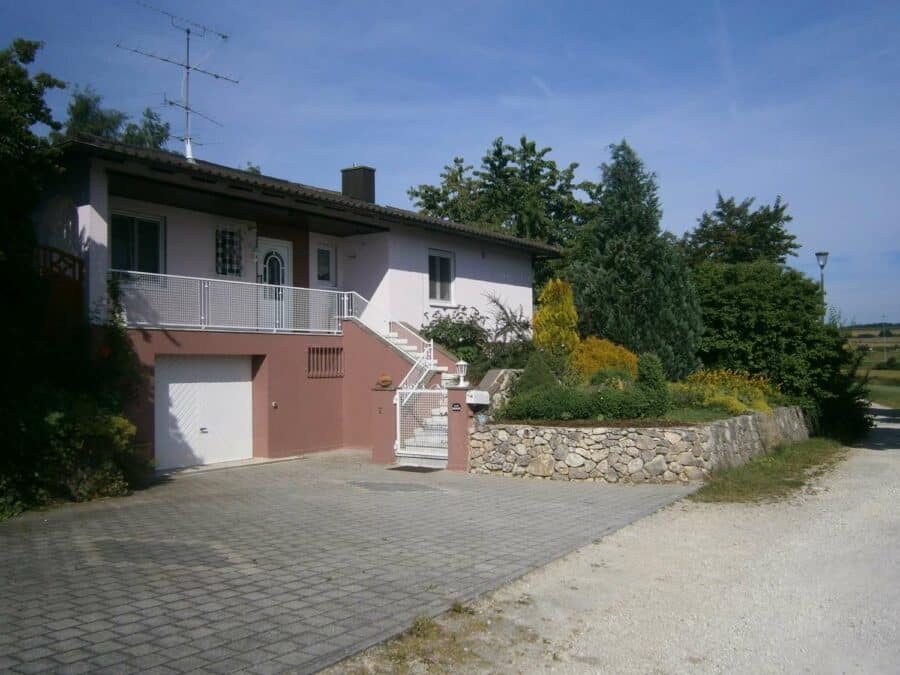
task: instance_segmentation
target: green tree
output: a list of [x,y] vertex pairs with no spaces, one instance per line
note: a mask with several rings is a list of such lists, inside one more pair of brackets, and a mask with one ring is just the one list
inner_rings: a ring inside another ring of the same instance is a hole
[[170,125],[162,121],[159,115],[149,108],[145,109],[139,123],[128,122],[129,116],[122,111],[102,107],[103,97],[89,85],[83,89],[75,88],[67,108],[67,118],[62,132],[57,131],[51,132],[51,139],[56,142],[81,134],[85,134],[105,139],[118,141],[144,148],[159,149],[164,148],[170,137]]
[[693,275],[701,300],[705,330],[700,346],[699,355],[707,369],[728,368],[767,375],[788,395],[801,398],[815,411],[824,431],[843,439],[854,439],[868,428],[864,388],[854,378],[860,355],[854,354],[840,328],[835,323],[822,323],[824,310],[819,285],[797,271],[772,262],[758,261],[753,263],[704,263],[695,269]]
[[795,255],[799,247],[794,236],[785,227],[793,219],[787,212],[788,206],[778,196],[773,205],[765,205],[753,210],[754,198],[747,198],[738,204],[733,196],[726,199],[718,192],[716,206],[712,212],[704,212],[698,220],[698,226],[692,231],[685,233],[681,242],[690,261],[694,265],[707,261],[730,263],[751,262],[759,260],[784,264],[788,255]]
[[678,378],[690,372],[698,365],[696,351],[702,328],[699,305],[686,263],[673,237],[660,231],[661,212],[655,175],[647,170],[633,149],[624,141],[611,147],[611,162],[601,165],[602,181],[591,193],[592,200],[585,210],[587,219],[571,248],[565,274],[573,285],[582,334],[597,335],[621,344],[638,353],[652,352],[658,355],[669,377]]
[[121,142],[140,147],[155,149],[161,149],[166,145],[170,137],[170,124],[162,121],[158,113],[147,107],[142,114],[140,125],[130,122],[126,124],[121,135]]
[[579,337],[577,332],[578,316],[575,307],[572,288],[569,283],[559,279],[553,279],[546,284],[540,295],[538,308],[533,317],[534,329],[534,344],[556,357],[567,356],[575,349],[579,342]]
[[47,304],[46,290],[34,267],[36,241],[31,217],[39,203],[42,191],[60,170],[57,164],[57,152],[46,139],[35,133],[35,128],[60,129],[44,99],[46,91],[66,86],[63,82],[42,71],[31,76],[28,68],[33,62],[43,43],[16,38],[10,46],[0,52],[0,127],[2,134],[0,145],[0,194],[4,203],[0,215],[0,285],[3,289],[5,311],[16,318],[4,327],[6,350],[3,376],[0,380],[0,435],[3,439],[3,447],[0,451],[0,518],[16,509],[17,502],[29,491],[26,482],[40,466],[30,458],[35,454],[34,433],[42,410],[34,411],[29,404],[33,388],[40,385],[48,363],[55,363],[54,352],[45,335],[39,334],[38,327],[44,324]]
[[[419,210],[430,215],[482,227],[491,230],[562,246],[570,243],[580,223],[583,204],[576,196],[577,189],[588,191],[595,187],[590,183],[575,183],[576,163],[560,168],[549,156],[550,147],[539,148],[536,143],[522,135],[517,146],[506,144],[502,137],[495,139],[482,159],[480,167],[477,171],[461,157],[454,158],[451,164],[445,166],[438,185],[422,184],[407,191]],[[540,286],[552,275],[553,265],[540,260],[535,269],[536,285]]]
[[257,175],[261,175],[261,170],[260,166],[249,161],[247,161],[246,165],[243,170],[251,174]]

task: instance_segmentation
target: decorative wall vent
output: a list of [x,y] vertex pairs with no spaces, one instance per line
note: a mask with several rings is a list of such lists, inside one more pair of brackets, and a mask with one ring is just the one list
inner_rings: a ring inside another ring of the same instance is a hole
[[343,347],[336,347],[314,346],[308,348],[307,355],[307,372],[308,378],[338,378],[343,377],[344,373],[343,368]]

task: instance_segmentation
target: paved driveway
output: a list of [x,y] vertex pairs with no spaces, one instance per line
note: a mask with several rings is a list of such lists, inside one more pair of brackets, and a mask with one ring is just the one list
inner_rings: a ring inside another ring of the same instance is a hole
[[467,600],[650,513],[685,494],[685,487],[581,485],[438,472],[425,474],[387,470],[367,463],[359,453],[331,453],[294,461],[187,474],[131,497],[28,514],[0,525],[0,670],[71,672],[194,671],[311,672],[406,628],[416,616],[444,611],[455,600]]

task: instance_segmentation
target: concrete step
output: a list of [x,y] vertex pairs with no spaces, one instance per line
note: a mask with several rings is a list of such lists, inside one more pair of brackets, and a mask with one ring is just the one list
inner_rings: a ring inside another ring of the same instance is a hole
[[446,451],[448,444],[446,434],[431,434],[425,433],[417,434],[406,440],[405,447],[408,450],[413,449],[426,449],[430,451]]
[[431,408],[431,417],[442,416],[447,416],[448,412],[448,408],[445,406],[443,407]]
[[422,468],[445,469],[447,465],[447,457],[441,458],[418,456],[411,455],[405,456],[397,455],[396,462],[396,466],[401,466]]
[[408,445],[401,450],[397,451],[396,455],[399,457],[425,457],[435,459],[447,459],[447,448],[440,448],[428,446]]

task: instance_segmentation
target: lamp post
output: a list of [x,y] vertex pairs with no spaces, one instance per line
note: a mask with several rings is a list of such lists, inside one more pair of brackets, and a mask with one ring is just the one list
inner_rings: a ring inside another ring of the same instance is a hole
[[[822,296],[823,308],[825,304],[824,271],[829,254],[827,251],[820,251],[815,253],[816,259],[820,269],[820,287]],[[823,314],[823,322],[826,318],[824,312]]]

